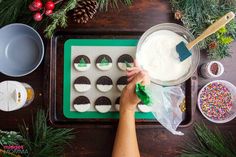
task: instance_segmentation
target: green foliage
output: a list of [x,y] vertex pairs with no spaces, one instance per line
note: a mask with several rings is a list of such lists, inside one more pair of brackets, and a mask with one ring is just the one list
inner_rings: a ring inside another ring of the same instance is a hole
[[[28,8],[29,4],[32,3],[32,0],[0,0],[0,27],[2,27],[8,24],[15,23],[15,22],[27,24],[35,28],[36,29],[40,29],[45,26],[47,26],[46,27],[45,31],[44,29],[45,37],[50,38],[53,34],[56,28],[60,27],[63,28],[67,27],[67,13],[75,8],[78,1],[81,1],[79,0],[64,0],[66,1],[58,4],[57,4],[55,8],[56,12],[50,16],[44,16],[43,20],[40,22],[35,22],[33,19],[33,13]],[[119,4],[119,3],[127,5],[131,5],[133,0],[96,0],[98,1],[99,9],[107,11],[109,7],[116,8],[118,8]],[[44,4],[48,0],[41,0]]]
[[[170,0],[174,11],[180,10],[179,11],[183,14],[182,15],[181,21],[183,22],[183,25],[191,31],[195,37],[199,36],[205,29],[218,19],[227,13],[231,11],[236,12],[236,0],[228,0],[224,1],[218,0]],[[233,20],[222,29],[216,33],[212,35],[200,43],[200,48],[202,49],[206,49],[209,53],[209,58],[214,59],[221,59],[230,56],[229,48],[229,44],[236,38],[236,24],[234,20]],[[217,43],[217,47],[213,49],[209,48],[209,44],[213,41]]]
[[195,124],[194,129],[194,131],[195,139],[188,141],[185,142],[185,145],[183,145],[183,150],[181,156],[182,157],[235,157],[236,155],[236,142],[233,138],[232,136],[227,136],[222,133],[216,128],[213,130],[208,129],[204,124]]
[[6,131],[1,131],[0,129],[0,144],[1,146],[8,145],[18,145],[23,139],[21,135],[18,134],[20,133],[13,131],[8,131],[10,132]]
[[3,0],[0,4],[0,27],[1,27],[8,24],[15,22],[19,16],[22,10],[26,8],[23,7],[28,4],[29,0]]
[[133,0],[97,0],[98,4],[98,7],[100,11],[108,11],[109,7],[118,9],[119,7],[120,2],[122,4],[129,6],[132,4]]
[[23,141],[23,145],[25,146],[29,153],[28,156],[31,157],[58,157],[62,156],[65,146],[65,145],[69,143],[67,142],[74,138],[74,136],[72,132],[72,129],[59,129],[51,127],[47,125],[47,117],[46,113],[42,110],[39,110],[36,115],[36,117],[32,122],[32,131],[29,131],[29,130],[25,123],[23,126],[20,126],[20,131],[24,139]]
[[57,27],[59,26],[63,28],[67,27],[67,13],[71,10],[75,8],[78,0],[68,0],[66,4],[59,10],[50,16],[50,17],[52,21],[50,25],[48,25],[44,32],[45,32],[45,36],[48,38],[50,38],[54,32]]

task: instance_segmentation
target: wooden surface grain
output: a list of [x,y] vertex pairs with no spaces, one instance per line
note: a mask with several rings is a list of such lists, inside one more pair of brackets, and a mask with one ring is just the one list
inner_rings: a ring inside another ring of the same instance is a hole
[[[69,24],[68,30],[84,29],[86,31],[95,30],[99,31],[108,30],[118,31],[122,30],[135,31],[144,31],[153,25],[165,22],[177,22],[174,21],[170,6],[167,0],[134,0],[134,5],[128,8],[122,8],[118,11],[112,11],[105,13],[100,13],[96,14],[95,18],[87,24],[83,25],[75,24],[71,22]],[[6,130],[17,129],[17,125],[24,119],[28,125],[29,124],[32,114],[36,112],[37,107],[40,106],[47,108],[47,103],[45,98],[48,98],[48,94],[45,89],[48,87],[48,74],[49,76],[48,67],[51,65],[47,65],[43,62],[39,68],[34,72],[27,76],[19,78],[11,78],[0,74],[0,81],[7,80],[15,80],[29,83],[34,88],[36,95],[34,102],[29,106],[18,111],[8,113],[0,112],[0,129]],[[180,145],[185,145],[185,139],[189,139],[193,138],[193,128],[191,126],[180,130],[186,134],[183,136],[175,136],[170,133],[164,128],[142,128],[137,129],[137,133],[139,145],[142,157],[170,157],[177,156],[180,150],[181,152]],[[76,137],[71,146],[66,148],[65,157],[110,157],[116,130],[116,126],[115,124],[112,128],[75,129]],[[236,53],[233,53],[231,58],[224,59],[222,62],[225,67],[225,72],[221,78],[229,81],[236,85]],[[194,118],[196,122],[204,122],[211,128],[217,126],[226,134],[232,131],[233,136],[236,136],[236,119],[226,124],[215,124],[208,121],[202,116],[197,109]],[[211,80],[199,79],[199,88],[201,87]],[[202,52],[201,59],[201,63],[207,62],[206,54]],[[232,52],[236,51],[236,43],[232,43]],[[50,54],[47,50],[46,55]],[[47,42],[45,39],[45,45]]]

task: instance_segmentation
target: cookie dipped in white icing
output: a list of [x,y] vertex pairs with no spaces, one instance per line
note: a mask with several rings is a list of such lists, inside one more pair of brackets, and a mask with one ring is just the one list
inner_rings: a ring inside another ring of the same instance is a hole
[[87,71],[90,67],[91,65],[90,60],[87,56],[83,55],[81,55],[77,56],[74,60],[74,66],[77,71]]
[[101,76],[96,82],[96,86],[99,91],[103,92],[107,92],[111,90],[113,86],[113,83],[110,77],[106,76]]
[[88,91],[91,87],[91,83],[89,79],[88,78],[84,76],[81,76],[77,78],[74,82],[74,87],[77,92],[84,92]]
[[116,111],[120,111],[120,97],[118,97],[115,101],[115,107]]
[[140,111],[145,113],[153,111],[152,110],[152,106],[146,105],[142,102],[138,103],[138,106],[137,106]]
[[91,104],[88,98],[84,96],[80,96],[78,97],[74,100],[73,105],[76,111],[81,112],[85,112],[90,108]]
[[96,60],[96,64],[97,68],[103,71],[106,71],[111,69],[112,67],[112,60],[110,56],[103,54],[104,55],[100,55]]
[[125,88],[128,83],[128,79],[127,76],[123,76],[121,77],[117,80],[117,84],[116,84],[119,91],[122,92],[124,88]]
[[95,108],[98,112],[103,113],[109,112],[111,109],[112,104],[110,99],[104,96],[101,96],[103,97],[98,97],[100,98],[96,99],[95,104]]
[[180,43],[182,41],[186,43],[187,43],[186,39],[185,39],[181,36],[171,31],[167,30],[160,30],[149,35],[145,40],[141,46],[139,51],[136,56],[141,66],[146,70],[147,70],[151,78],[157,79],[161,81],[169,81],[178,79],[187,74],[191,66],[192,61],[192,57],[187,58],[187,59],[182,62],[180,61],[179,56],[179,55],[176,50],[176,45]]

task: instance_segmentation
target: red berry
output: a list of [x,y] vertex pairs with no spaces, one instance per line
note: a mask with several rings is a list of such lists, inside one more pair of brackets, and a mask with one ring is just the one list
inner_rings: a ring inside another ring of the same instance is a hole
[[53,15],[53,10],[46,10],[45,15],[50,16],[52,13]]
[[54,2],[50,0],[51,1],[46,2],[45,7],[47,10],[53,10],[55,7],[55,3]]
[[32,6],[38,10],[42,8],[43,5],[41,1],[39,0],[35,0],[32,2]]
[[41,21],[43,17],[41,13],[40,12],[36,12],[38,13],[35,13],[33,17],[35,21],[39,22],[40,21]]
[[29,6],[29,10],[32,11],[37,11],[39,9],[35,8],[31,3]]

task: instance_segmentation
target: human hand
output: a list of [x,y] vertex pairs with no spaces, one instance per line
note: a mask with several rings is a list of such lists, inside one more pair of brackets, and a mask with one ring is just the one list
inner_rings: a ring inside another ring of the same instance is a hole
[[142,85],[146,85],[150,83],[150,81],[149,76],[147,72],[141,69],[137,62],[135,60],[134,64],[135,66],[127,69],[128,84],[124,89],[122,92],[121,98],[120,101],[121,106],[120,107],[120,112],[126,111],[130,111],[134,112],[137,104],[141,101],[140,100],[137,96],[135,92],[136,83],[141,83]]

